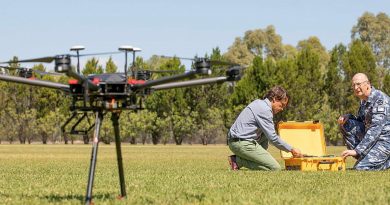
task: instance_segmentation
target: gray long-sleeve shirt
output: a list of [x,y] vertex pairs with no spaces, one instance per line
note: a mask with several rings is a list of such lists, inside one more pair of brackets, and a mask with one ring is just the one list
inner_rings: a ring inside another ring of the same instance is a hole
[[292,147],[280,138],[276,133],[274,124],[273,119],[273,114],[272,110],[271,103],[268,99],[263,100],[257,99],[250,103],[240,114],[230,129],[230,138],[251,139],[257,139],[260,134],[256,132],[259,128],[273,145],[282,150],[287,152],[291,151]]

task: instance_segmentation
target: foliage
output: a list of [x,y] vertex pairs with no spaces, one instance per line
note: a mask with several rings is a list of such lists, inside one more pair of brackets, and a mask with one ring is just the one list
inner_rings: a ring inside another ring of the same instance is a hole
[[106,63],[105,72],[108,73],[116,73],[118,68],[117,67],[113,61],[111,56],[108,61]]
[[[145,109],[141,111],[122,111],[120,119],[120,130],[121,140],[132,144],[143,143],[161,144],[174,143],[178,144],[189,143],[213,144],[226,142],[226,133],[242,109],[253,100],[261,98],[272,86],[279,85],[285,88],[290,96],[289,107],[274,117],[275,122],[282,120],[319,120],[324,123],[327,142],[334,144],[341,144],[336,120],[338,116],[347,113],[355,114],[360,104],[350,88],[352,76],[360,72],[367,74],[373,86],[390,94],[389,47],[389,17],[384,13],[373,14],[364,12],[352,29],[351,42],[347,45],[337,44],[328,52],[316,35],[299,41],[296,46],[283,44],[281,35],[277,34],[274,26],[270,25],[261,29],[252,29],[245,32],[242,37],[236,38],[225,54],[217,47],[203,56],[212,60],[238,63],[246,67],[240,81],[157,91],[148,96],[139,97]],[[84,143],[88,143],[93,131],[84,136],[72,135],[67,133],[77,120],[71,121],[63,134],[60,126],[71,114],[69,106],[72,99],[64,93],[51,89],[4,82],[0,81],[0,142],[10,142],[29,143],[36,141],[58,143],[63,139],[66,144],[82,138]],[[166,58],[154,56],[147,60],[137,56],[130,69],[165,70],[176,71],[175,75],[186,71],[179,58]],[[83,75],[118,72],[118,69],[110,56],[103,69],[97,58],[88,59],[83,70]],[[109,113],[106,113],[100,132],[100,141],[109,144],[114,140],[113,128]],[[67,84],[69,79],[65,76],[52,76],[35,73],[33,78]],[[96,117],[89,113],[87,119],[78,124],[77,130],[88,130]],[[1,69],[1,74],[18,76],[20,71],[14,68],[21,67],[17,62],[9,65],[12,69]],[[224,75],[227,67],[213,65],[211,77]],[[172,75],[172,73],[153,73],[151,80]],[[47,71],[41,63],[33,66],[33,70]],[[15,55],[14,60],[18,59]]]
[[373,13],[365,12],[358,20],[357,25],[353,26],[352,31],[352,39],[359,39],[363,42],[370,46],[376,58],[376,62],[378,66],[388,69],[390,69],[390,37],[389,32],[390,34],[390,20],[389,16],[385,13],[380,12],[375,16]]

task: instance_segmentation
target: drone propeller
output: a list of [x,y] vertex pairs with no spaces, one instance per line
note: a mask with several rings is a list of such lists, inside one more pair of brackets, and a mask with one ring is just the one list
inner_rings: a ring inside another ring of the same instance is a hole
[[[4,62],[0,62],[0,64],[4,64],[19,63],[35,63],[33,62],[42,63],[50,63],[54,61],[56,59],[61,58],[65,56],[70,57],[77,57],[77,55],[71,54],[64,54],[60,55],[50,56],[37,58],[20,60],[15,61],[13,60]],[[87,56],[106,55],[113,54],[117,54],[121,52],[102,52],[100,53],[85,54],[79,55],[80,57]]]
[[[40,75],[54,75],[61,76],[64,74],[52,72],[49,72],[38,70],[33,69],[24,67],[18,67],[4,66],[0,66],[0,68],[6,69],[9,70],[18,70],[20,78],[21,77],[32,77],[29,75],[32,75],[32,72],[34,72]],[[28,74],[29,72],[30,74]]]
[[176,73],[181,72],[183,71],[175,70],[146,70],[140,69],[142,70],[137,70],[137,72],[142,72],[157,73]]
[[175,58],[183,60],[190,60],[195,62],[196,63],[206,62],[213,66],[221,65],[222,66],[238,66],[239,64],[229,62],[218,60],[212,60],[208,58],[198,58],[200,57],[191,58],[183,57],[169,56],[162,55],[159,57],[164,58]]
[[62,76],[65,75],[61,73],[49,72],[37,70],[31,70],[34,72],[41,75],[51,75]]

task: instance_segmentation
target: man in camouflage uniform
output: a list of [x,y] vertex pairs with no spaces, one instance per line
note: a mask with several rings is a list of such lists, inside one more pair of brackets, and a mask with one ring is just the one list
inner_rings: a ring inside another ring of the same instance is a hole
[[370,83],[366,75],[362,73],[357,73],[352,80],[352,86],[355,95],[361,100],[358,115],[356,116],[349,114],[341,116],[338,121],[348,150],[343,151],[341,155],[345,158],[349,156],[356,157],[357,161],[354,167],[357,170],[384,170],[390,168],[390,98],[384,93],[379,90],[376,90]]

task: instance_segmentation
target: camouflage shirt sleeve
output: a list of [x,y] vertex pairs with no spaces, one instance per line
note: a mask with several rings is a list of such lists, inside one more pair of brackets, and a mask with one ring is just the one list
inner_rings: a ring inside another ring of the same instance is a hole
[[355,149],[355,150],[360,156],[365,155],[369,152],[370,148],[372,147],[379,137],[386,123],[387,116],[389,113],[390,107],[388,101],[384,101],[382,97],[381,97],[375,101],[374,102],[372,109],[367,115],[371,115],[371,121],[370,125],[366,128],[366,133],[362,140]]

